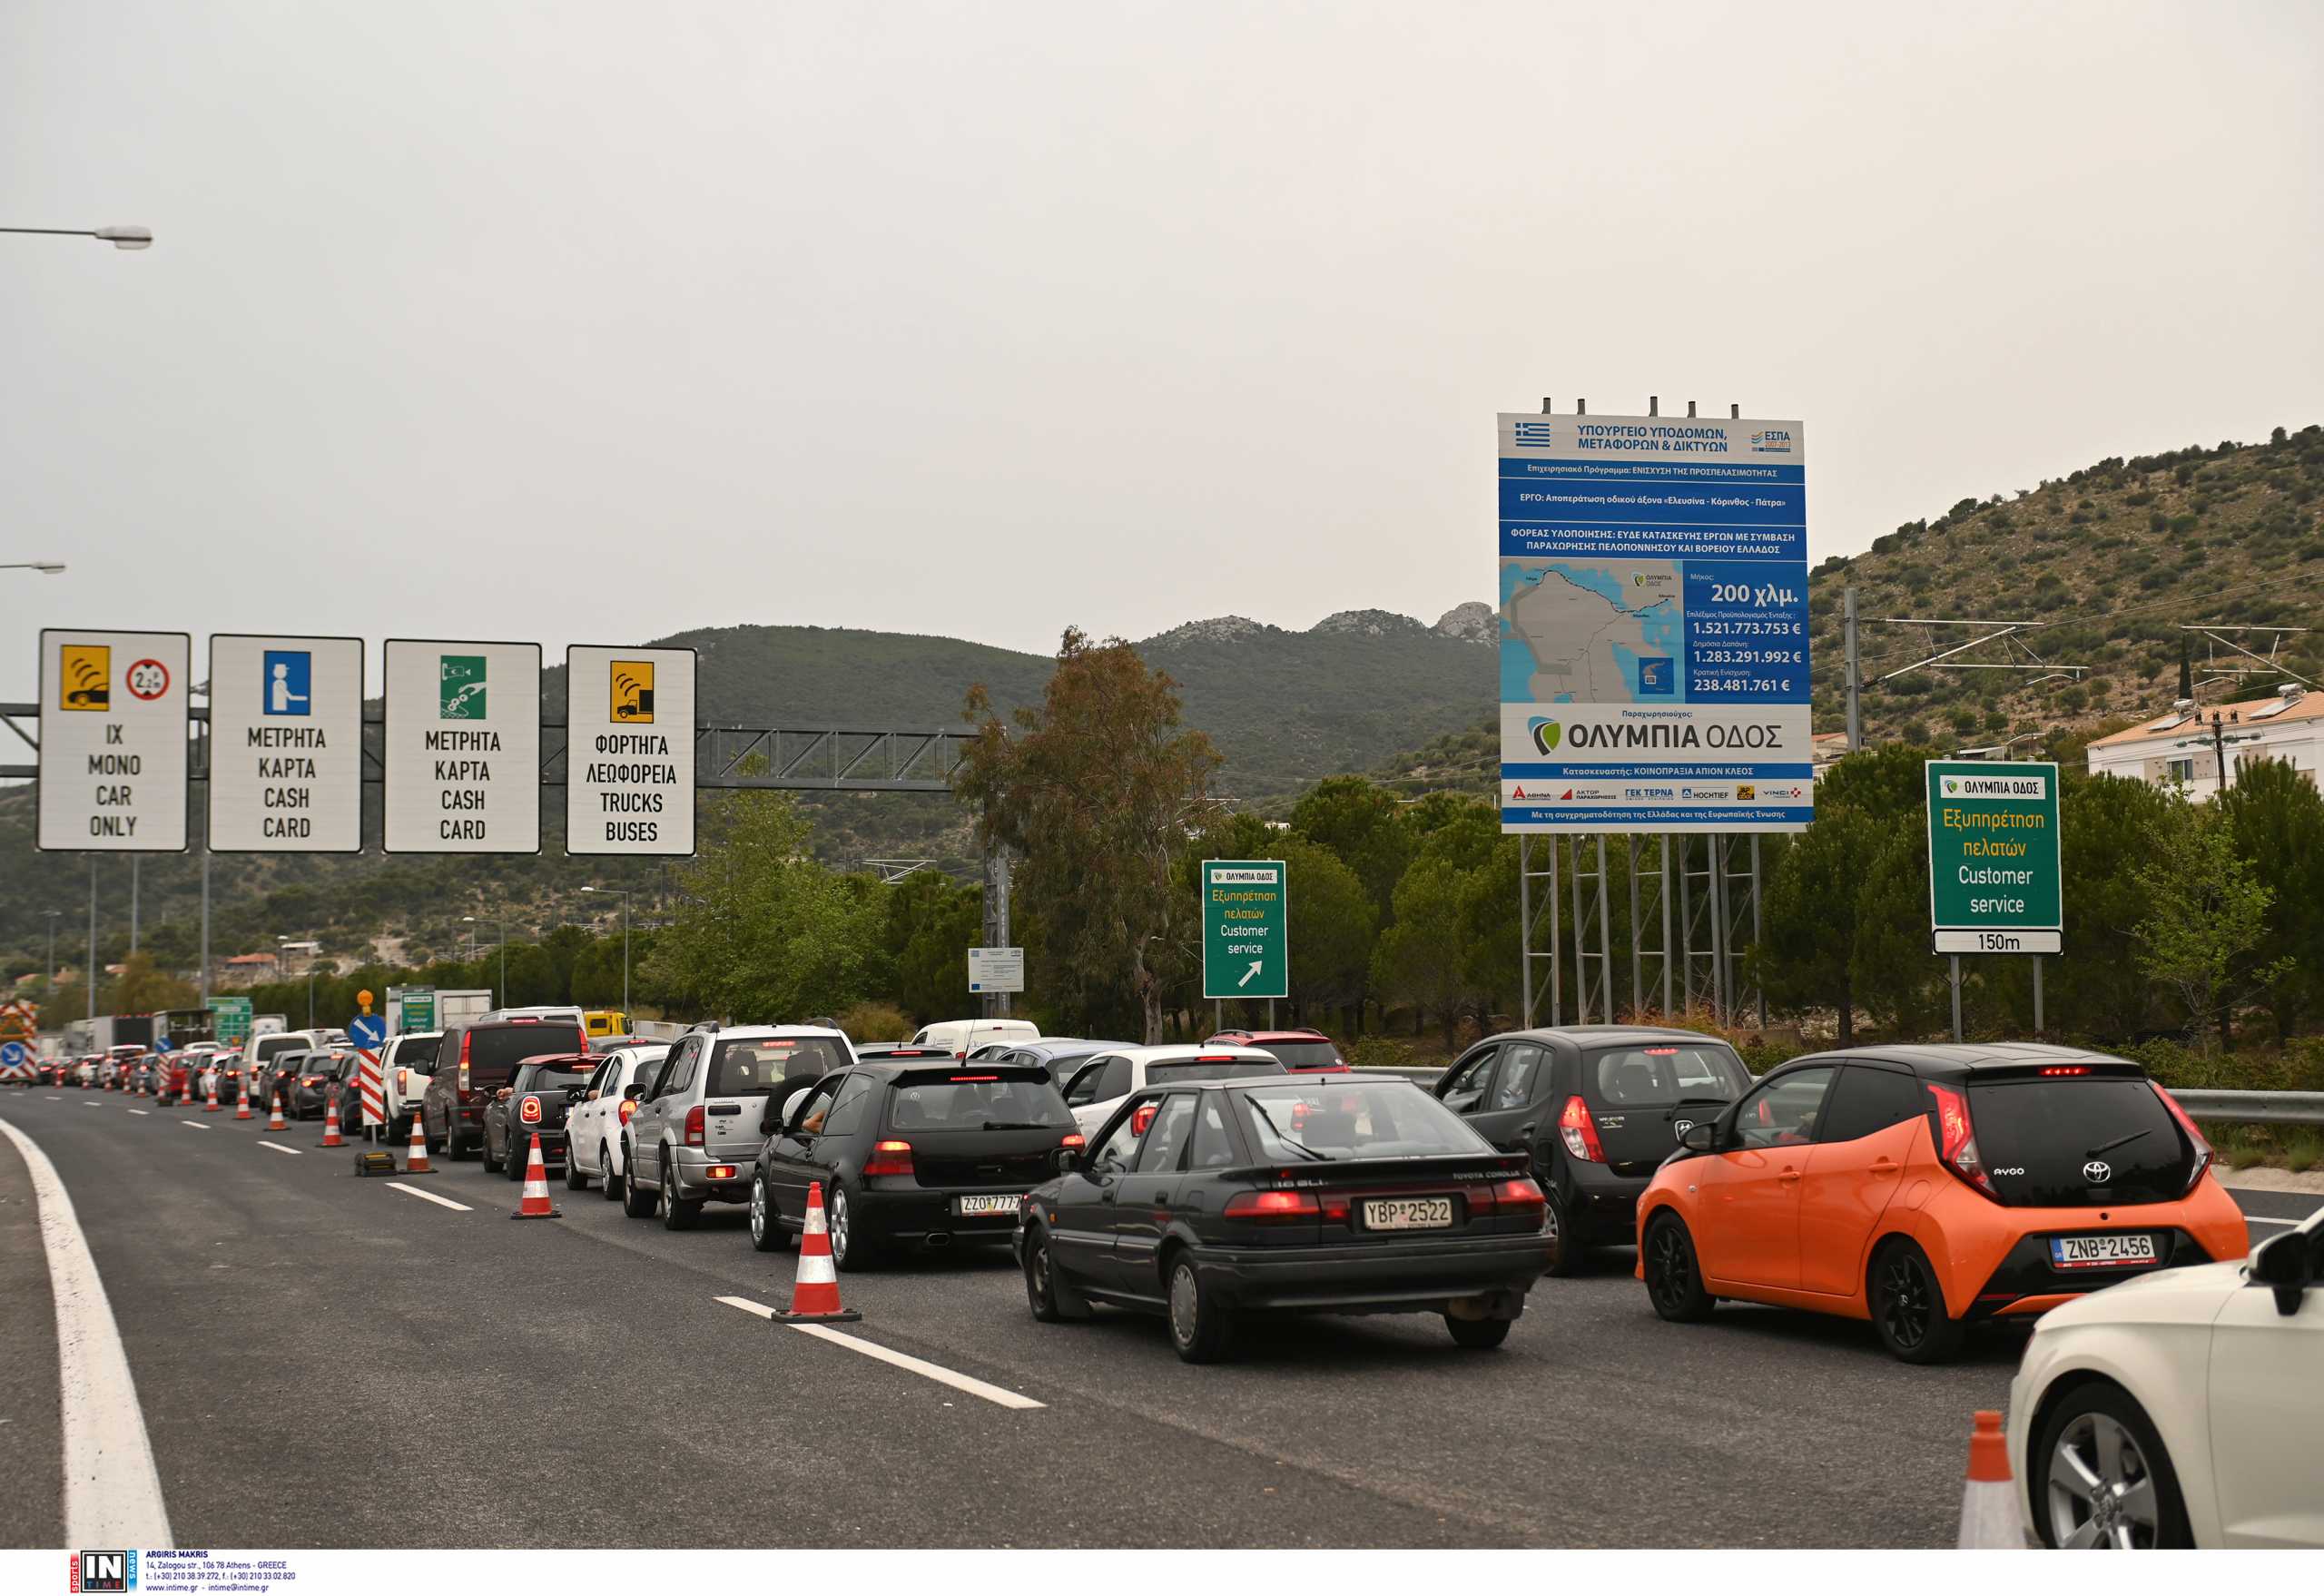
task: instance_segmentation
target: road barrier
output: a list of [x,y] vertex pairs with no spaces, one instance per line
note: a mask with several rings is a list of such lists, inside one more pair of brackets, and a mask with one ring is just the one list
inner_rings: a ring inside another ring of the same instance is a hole
[[2192,1118],[2244,1124],[2324,1126],[2324,1092],[2241,1090],[2217,1090],[2166,1088],[2171,1097]]

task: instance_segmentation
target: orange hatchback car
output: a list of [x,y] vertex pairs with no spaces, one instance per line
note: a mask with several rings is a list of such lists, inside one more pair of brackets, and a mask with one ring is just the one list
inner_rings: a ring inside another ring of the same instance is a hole
[[2134,1063],[2095,1053],[2040,1044],[1872,1048],[1805,1057],[1777,1068],[1715,1119],[1691,1128],[1639,1200],[1640,1276],[1663,1319],[1699,1321],[1726,1298],[1869,1319],[1892,1355],[1909,1363],[1936,1363],[1954,1354],[1971,1322],[2034,1315],[2072,1297],[2154,1269],[2241,1257],[2250,1248],[2244,1215],[2210,1173],[2211,1149],[2191,1121]]

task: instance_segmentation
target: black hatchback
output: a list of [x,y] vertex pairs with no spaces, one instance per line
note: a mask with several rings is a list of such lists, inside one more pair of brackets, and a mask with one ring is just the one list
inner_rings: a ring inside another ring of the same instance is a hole
[[1556,1249],[1543,1228],[1544,1199],[1521,1155],[1498,1152],[1424,1090],[1403,1078],[1341,1074],[1241,1079],[1174,1085],[1131,1095],[1102,1127],[1086,1153],[1059,1154],[1060,1174],[1027,1195],[1015,1240],[1033,1316],[1042,1322],[1087,1317],[1098,1302],[1165,1315],[1177,1353],[1191,1364],[1213,1361],[1229,1347],[1238,1318],[1251,1315],[1439,1313],[1458,1345],[1481,1349],[1501,1345]]
[[1610,1025],[1548,1028],[1495,1035],[1477,1043],[1437,1079],[1434,1094],[1497,1148],[1526,1154],[1548,1200],[1547,1228],[1559,1247],[1552,1275],[1572,1275],[1592,1246],[1632,1244],[1638,1199],[1689,1125],[1712,1119],[1751,1084],[1751,1076],[1733,1049],[1719,1038],[1677,1029]]
[[760,1128],[765,1136],[753,1172],[749,1225],[753,1246],[776,1251],[803,1228],[811,1185],[821,1184],[833,1263],[842,1270],[860,1269],[904,1246],[940,1247],[1009,1239],[1023,1194],[1050,1176],[1058,1150],[1081,1145],[1072,1116],[1044,1067],[954,1061],[929,1063],[899,1053],[832,1072],[793,1098],[787,1111],[771,1102]]

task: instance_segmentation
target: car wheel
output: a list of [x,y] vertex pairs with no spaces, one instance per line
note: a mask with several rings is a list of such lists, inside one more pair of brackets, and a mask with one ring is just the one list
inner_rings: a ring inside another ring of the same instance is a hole
[[786,1236],[781,1225],[763,1173],[753,1177],[749,1204],[749,1233],[753,1247],[763,1254],[784,1250]]
[[526,1178],[528,1167],[528,1152],[520,1152],[513,1135],[504,1148],[501,1168],[507,1178],[512,1183],[519,1182]]
[[[625,1216],[633,1218],[645,1218],[655,1213],[656,1197],[634,1180],[625,1178],[623,1187],[623,1209]],[[625,1168],[635,1168],[636,1150],[632,1147],[625,1155]]]
[[826,1197],[825,1217],[831,1255],[836,1269],[859,1272],[874,1267],[882,1260],[883,1253],[878,1242],[863,1232],[860,1217],[844,1186],[834,1180]]
[[1038,1229],[1031,1232],[1028,1239],[1024,1273],[1029,1305],[1033,1317],[1040,1323],[1056,1323],[1066,1317],[1059,1302],[1050,1246],[1046,1232]]
[[1515,1320],[1503,1318],[1463,1319],[1447,1315],[1444,1322],[1453,1340],[1462,1348],[1476,1350],[1490,1350],[1499,1347],[1506,1341]]
[[1868,1296],[1872,1319],[1884,1345],[1895,1357],[1908,1364],[1927,1364],[1947,1361],[1957,1352],[1964,1335],[1963,1322],[1947,1315],[1940,1284],[1927,1258],[1915,1244],[1902,1239],[1892,1241],[1876,1255],[1871,1266]]
[[499,1172],[500,1163],[492,1155],[492,1139],[487,1132],[479,1144],[479,1153],[481,1159],[483,1171],[487,1174]]
[[665,1229],[674,1231],[690,1228],[700,1210],[700,1204],[682,1201],[676,1197],[674,1172],[665,1157],[658,1169],[659,1188],[656,1195],[658,1215]]
[[607,1201],[618,1200],[622,1195],[624,1182],[612,1172],[608,1150],[605,1144],[601,1143],[598,1150],[599,1167],[603,1174],[602,1187],[603,1195]]
[[1682,1221],[1668,1212],[1656,1217],[1645,1236],[1643,1266],[1650,1300],[1659,1316],[1673,1323],[1699,1322],[1709,1315],[1715,1303],[1704,1287],[1690,1237]]
[[565,1184],[569,1190],[586,1190],[588,1185],[589,1177],[578,1164],[572,1147],[568,1145],[566,1149],[565,1165]]
[[2070,1392],[2049,1414],[2035,1443],[2029,1481],[2036,1526],[2044,1545],[2052,1548],[2128,1550],[2192,1547],[2191,1534],[2174,1471],[2151,1420],[2130,1394],[2109,1383],[2093,1381]]
[[1210,1288],[1203,1283],[1189,1256],[1182,1252],[1175,1256],[1168,1267],[1167,1297],[1168,1326],[1173,1345],[1180,1359],[1190,1364],[1207,1364],[1222,1358],[1231,1343],[1233,1331],[1231,1313]]
[[1545,1195],[1544,1217],[1544,1234],[1555,1244],[1551,1260],[1545,1273],[1557,1277],[1570,1277],[1578,1273],[1584,1260],[1585,1246],[1582,1236],[1576,1229],[1566,1204],[1550,1179],[1543,1177],[1540,1181]]

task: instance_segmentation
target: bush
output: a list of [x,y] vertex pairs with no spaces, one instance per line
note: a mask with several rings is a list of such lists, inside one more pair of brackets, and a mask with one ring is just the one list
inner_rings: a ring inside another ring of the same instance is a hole
[[904,1041],[914,1034],[915,1028],[910,1018],[900,1009],[890,1003],[878,1000],[867,1000],[852,1006],[837,1016],[838,1026],[853,1042]]

